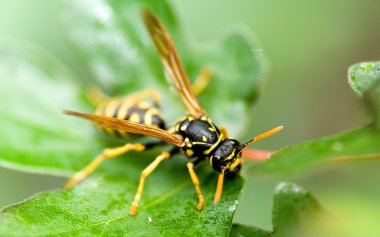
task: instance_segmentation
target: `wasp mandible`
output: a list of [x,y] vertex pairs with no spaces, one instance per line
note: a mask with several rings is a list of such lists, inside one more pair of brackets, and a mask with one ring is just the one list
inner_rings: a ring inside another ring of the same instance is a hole
[[[219,202],[222,194],[224,175],[235,177],[240,171],[242,164],[242,151],[252,143],[279,132],[284,127],[280,126],[255,137],[247,142],[243,143],[229,137],[225,128],[216,126],[209,117],[197,99],[197,95],[202,89],[202,85],[210,78],[210,73],[206,70],[201,75],[194,86],[191,85],[172,39],[165,27],[160,21],[150,10],[145,9],[141,12],[143,20],[168,75],[186,107],[189,114],[176,122],[174,126],[167,129],[159,111],[159,94],[152,90],[146,90],[133,95],[121,98],[105,100],[98,108],[95,114],[89,114],[65,110],[65,114],[77,116],[90,120],[99,128],[110,134],[126,137],[132,134],[142,135],[160,139],[160,142],[143,144],[137,143],[133,144],[128,143],[120,147],[106,149],[86,167],[77,173],[65,184],[64,188],[69,188],[75,185],[91,173],[106,159],[120,155],[132,150],[141,151],[167,143],[175,146],[169,151],[163,152],[141,172],[138,188],[129,212],[131,216],[135,216],[143,190],[145,181],[161,162],[181,151],[189,160],[186,165],[198,197],[197,209],[201,210],[204,205],[204,197],[200,187],[200,182],[193,168],[203,161],[207,161],[213,169],[219,173],[214,200],[215,204]],[[148,98],[152,103],[146,103]]]

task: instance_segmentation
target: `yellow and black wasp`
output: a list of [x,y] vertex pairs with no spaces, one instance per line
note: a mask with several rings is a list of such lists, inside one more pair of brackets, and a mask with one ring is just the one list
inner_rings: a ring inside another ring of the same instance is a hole
[[[280,131],[282,126],[277,127],[258,136],[242,144],[237,140],[229,138],[227,131],[222,127],[216,126],[207,115],[205,111],[198,101],[196,93],[200,91],[210,76],[209,72],[205,70],[192,88],[189,80],[170,35],[158,18],[150,10],[143,10],[142,15],[144,23],[159,54],[166,71],[190,114],[178,120],[174,126],[166,130],[164,121],[161,117],[159,107],[159,94],[153,90],[146,90],[127,97],[115,99],[107,99],[98,108],[95,114],[88,114],[65,110],[66,114],[77,116],[91,120],[99,128],[109,133],[123,137],[127,137],[133,134],[143,135],[159,139],[160,142],[144,144],[137,143],[133,144],[128,143],[120,147],[106,149],[86,167],[77,173],[65,184],[64,188],[69,188],[75,185],[91,173],[103,160],[117,156],[132,150],[141,151],[165,143],[169,143],[175,146],[171,151],[162,153],[142,171],[137,191],[130,209],[130,215],[135,215],[143,190],[144,184],[146,179],[162,161],[181,151],[189,158],[187,165],[188,170],[198,196],[197,209],[202,209],[204,205],[204,197],[200,187],[199,180],[193,168],[203,161],[207,161],[213,169],[219,173],[214,200],[215,204],[219,202],[222,194],[224,175],[235,177],[239,172],[242,165],[241,158],[243,149],[247,148],[250,144]],[[147,103],[148,97],[152,103]]]

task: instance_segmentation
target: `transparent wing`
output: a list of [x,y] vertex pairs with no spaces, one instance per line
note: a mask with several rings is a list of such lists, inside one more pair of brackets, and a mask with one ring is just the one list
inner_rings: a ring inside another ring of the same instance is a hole
[[188,109],[190,114],[198,118],[205,114],[204,110],[200,104],[192,87],[179,57],[173,41],[170,36],[168,32],[164,26],[160,21],[150,10],[144,9],[142,12],[143,19],[146,27],[160,56],[165,68],[175,87]]
[[174,145],[180,147],[184,146],[184,141],[182,136],[175,134],[170,133],[164,130],[157,128],[151,127],[137,123],[125,120],[91,114],[82,113],[68,110],[64,110],[64,113],[70,115],[81,117],[92,121],[98,124],[103,127],[112,129],[117,130],[121,132],[127,132],[139,134],[159,139],[165,141]]

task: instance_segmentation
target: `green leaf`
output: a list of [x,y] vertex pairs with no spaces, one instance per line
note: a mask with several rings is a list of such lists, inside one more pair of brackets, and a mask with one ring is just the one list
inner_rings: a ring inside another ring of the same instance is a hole
[[[243,181],[241,177],[228,181],[223,193],[223,197],[218,205],[213,204],[213,191],[215,190],[216,176],[206,175],[202,187],[206,194],[206,206],[201,212],[196,209],[197,198],[192,184],[189,178],[181,175],[185,170],[176,170],[179,164],[173,165],[168,163],[170,167],[164,167],[158,170],[147,183],[144,196],[136,216],[130,218],[128,211],[136,189],[137,173],[129,171],[123,174],[113,175],[93,176],[77,186],[73,189],[66,191],[55,191],[47,193],[38,194],[25,202],[3,209],[0,215],[0,236],[43,236],[47,235],[82,236],[165,236],[224,236],[229,232],[234,212],[237,207]],[[173,169],[169,173],[168,168]]]
[[69,0],[63,18],[69,41],[77,50],[75,51],[83,61],[93,80],[113,95],[123,95],[149,87],[159,90],[163,96],[162,107],[166,118],[172,125],[177,118],[185,114],[184,107],[177,94],[169,93],[170,85],[165,79],[162,64],[142,23],[140,13],[141,7],[147,7],[153,10],[165,24],[173,37],[188,74],[193,82],[203,68],[208,67],[213,71],[212,80],[204,92],[200,94],[199,99],[209,115],[216,123],[225,125],[234,137],[242,130],[252,105],[259,93],[260,85],[266,71],[266,64],[260,47],[253,37],[242,29],[231,31],[218,42],[204,46],[190,45],[182,34],[173,13],[167,3],[160,1],[142,1],[138,0],[120,1],[103,0],[87,1],[79,1]]
[[380,148],[379,144],[380,138],[380,127],[379,129],[380,120],[380,62],[369,62],[353,65],[349,70],[349,82],[352,88],[360,97],[364,97],[371,110],[374,115],[374,122],[370,125],[359,129],[338,134],[310,141],[307,141],[282,150],[273,155],[269,160],[261,163],[253,164],[250,168],[251,171],[261,173],[273,173],[282,174],[296,172],[322,164],[344,161],[375,159],[380,159]]
[[375,62],[367,62],[359,63],[354,65],[349,68],[348,76],[348,80],[352,88],[357,94],[358,96],[363,97],[363,96],[371,111],[374,115],[374,123],[377,128],[380,124],[380,61]]
[[289,183],[280,183],[276,188],[274,196],[272,216],[273,228],[274,236],[282,237],[289,236],[301,236],[305,237],[316,236],[324,236],[317,233],[317,226],[313,226],[323,217],[327,216],[327,214],[312,194],[297,185]]
[[73,75],[53,57],[44,52],[26,44],[12,40],[13,41],[2,41],[0,51],[0,74],[2,78],[0,82],[0,114],[1,118],[0,127],[0,166],[31,172],[50,174],[66,174],[83,166],[80,157],[90,160],[102,147],[97,139],[88,139],[94,136],[92,129],[68,118],[63,115],[61,109],[73,107],[84,109],[89,108],[81,102],[79,89],[75,83]]
[[234,223],[230,236],[270,237],[292,237],[296,236],[309,237],[326,236],[325,222],[332,220],[331,217],[319,203],[309,192],[294,184],[288,183],[280,183],[277,187],[274,196],[272,215],[273,231],[270,232],[253,227],[249,227],[237,224]]

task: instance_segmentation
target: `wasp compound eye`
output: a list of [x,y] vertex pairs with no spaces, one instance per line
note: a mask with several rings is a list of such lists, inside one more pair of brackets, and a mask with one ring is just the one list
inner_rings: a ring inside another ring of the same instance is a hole
[[222,163],[223,163],[223,159],[220,155],[216,154],[215,154],[210,158],[211,160],[211,162],[213,169],[219,172],[221,171]]

